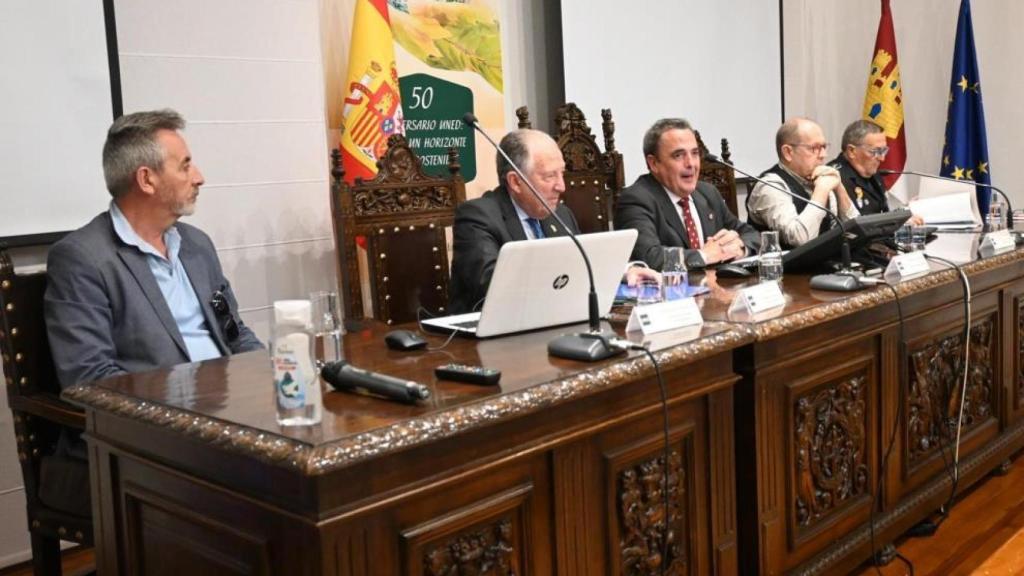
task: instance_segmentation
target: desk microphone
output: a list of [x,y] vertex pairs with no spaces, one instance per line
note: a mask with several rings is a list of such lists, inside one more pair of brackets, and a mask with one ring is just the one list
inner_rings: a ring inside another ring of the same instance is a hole
[[[900,171],[884,169],[880,169],[877,174],[884,175],[902,175],[907,174],[932,179],[955,182],[988,188],[998,193],[1006,203],[1007,207],[1006,224],[1008,229],[1013,229],[1013,212],[1009,198],[1001,189],[993,185],[972,180],[958,179],[938,175],[907,170]],[[984,215],[987,221],[988,216]]]
[[601,332],[599,305],[591,264],[587,255],[574,233],[547,203],[519,167],[507,154],[479,125],[473,112],[467,112],[463,117],[463,122],[481,134],[509,164],[535,197],[547,211],[564,229],[583,257],[589,279],[589,332],[563,335],[549,342],[548,349],[550,355],[563,358],[585,361],[597,361],[605,359],[625,351],[611,343],[616,334]]
[[829,208],[811,201],[810,198],[804,198],[785,188],[738,168],[733,164],[709,153],[706,158],[714,162],[721,163],[742,174],[764,185],[779,191],[793,198],[805,201],[807,205],[814,206],[829,215],[840,229],[842,267],[836,274],[824,274],[813,276],[810,281],[811,287],[816,289],[836,291],[854,291],[864,287],[857,281],[860,275],[852,269],[852,261],[848,235],[845,227],[838,214]]
[[431,394],[429,388],[414,381],[404,380],[383,374],[373,372],[355,367],[345,361],[336,361],[325,364],[321,371],[321,377],[335,389],[345,391],[357,391],[362,390],[402,402],[411,404],[419,400],[427,400]]

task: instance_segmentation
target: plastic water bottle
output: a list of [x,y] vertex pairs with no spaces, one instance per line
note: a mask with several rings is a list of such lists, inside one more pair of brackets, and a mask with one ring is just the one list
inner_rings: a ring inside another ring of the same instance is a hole
[[760,282],[780,280],[783,276],[783,271],[782,252],[777,231],[764,231],[761,235],[761,244],[759,253],[758,268]]
[[322,398],[319,375],[313,359],[314,336],[311,328],[311,303],[307,300],[287,300],[274,302],[274,321],[271,351],[277,407],[277,421],[280,426],[299,426],[320,424],[322,416]]

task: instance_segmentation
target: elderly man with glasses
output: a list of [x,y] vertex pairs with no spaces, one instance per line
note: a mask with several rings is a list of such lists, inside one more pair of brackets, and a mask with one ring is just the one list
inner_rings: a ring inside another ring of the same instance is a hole
[[[861,214],[874,214],[890,211],[887,194],[882,178],[877,173],[889,150],[884,130],[877,124],[868,120],[857,120],[849,125],[843,132],[841,153],[829,164],[839,171],[843,185],[855,206]],[[924,220],[915,215],[911,219],[911,224],[922,224]]]
[[[825,164],[828,146],[820,126],[807,118],[791,118],[780,127],[776,135],[776,150],[779,162],[761,174],[761,178],[772,185],[758,183],[747,198],[746,206],[750,223],[759,230],[776,230],[784,247],[793,248],[815,238],[833,225],[832,219],[820,208],[807,205],[827,206],[844,220],[860,216],[859,212],[850,199],[837,170]],[[799,198],[793,198],[778,188],[787,189]]]

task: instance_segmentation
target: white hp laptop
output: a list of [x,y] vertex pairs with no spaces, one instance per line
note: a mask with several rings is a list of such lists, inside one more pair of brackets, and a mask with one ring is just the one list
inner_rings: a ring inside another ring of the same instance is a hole
[[[484,303],[481,311],[425,320],[421,323],[429,329],[470,333],[481,338],[584,321],[588,319],[589,282],[583,258],[569,236],[537,240],[508,242],[501,247]],[[637,237],[637,230],[622,230],[576,236],[591,261],[601,316],[608,315]]]

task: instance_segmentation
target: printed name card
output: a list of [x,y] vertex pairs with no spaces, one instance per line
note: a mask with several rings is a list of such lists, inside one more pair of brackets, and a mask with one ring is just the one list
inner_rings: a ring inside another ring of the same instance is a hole
[[883,275],[886,281],[892,283],[897,283],[910,278],[922,275],[930,271],[930,267],[925,257],[925,252],[921,251],[916,251],[898,255],[892,257]]
[[762,312],[785,306],[785,298],[777,281],[768,281],[744,288],[735,296],[729,309],[730,312],[745,312],[752,316]]
[[627,332],[640,330],[645,335],[652,334],[683,327],[703,324],[703,319],[694,298],[688,297],[642,306],[634,306],[626,328]]
[[979,250],[982,256],[987,257],[1014,249],[1016,245],[1014,238],[1009,230],[999,230],[1001,231],[992,232],[985,235]]

